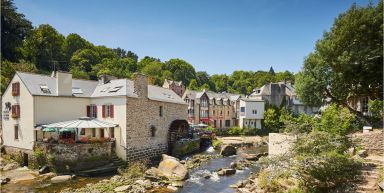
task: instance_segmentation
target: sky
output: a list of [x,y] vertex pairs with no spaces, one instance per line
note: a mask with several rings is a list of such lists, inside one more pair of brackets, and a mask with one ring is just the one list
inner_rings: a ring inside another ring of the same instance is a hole
[[236,70],[268,70],[272,66],[276,72],[288,70],[295,73],[299,71],[305,58],[314,48],[315,42],[322,37],[323,32],[330,29],[335,19],[340,13],[344,12],[355,2],[359,5],[366,6],[370,0],[274,0],[128,0],[15,0],[15,5],[35,27],[41,24],[50,24],[64,35],[76,33],[96,45],[103,45],[113,48],[118,47],[135,52],[140,58],[147,56],[158,58],[164,61],[174,58],[180,58],[193,65],[197,71],[205,71],[211,74],[231,73]]

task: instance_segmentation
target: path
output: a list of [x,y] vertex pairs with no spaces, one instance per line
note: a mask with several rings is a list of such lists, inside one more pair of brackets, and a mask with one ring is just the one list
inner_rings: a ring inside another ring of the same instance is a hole
[[383,168],[384,164],[384,157],[379,155],[370,155],[364,159],[364,162],[361,175],[360,176],[361,179],[357,185],[357,191],[355,192],[362,193],[379,193],[381,192],[378,186],[378,181],[380,169]]

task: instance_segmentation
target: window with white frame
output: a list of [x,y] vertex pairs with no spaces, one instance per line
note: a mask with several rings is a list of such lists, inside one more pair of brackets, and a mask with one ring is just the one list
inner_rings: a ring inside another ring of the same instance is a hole
[[255,108],[253,111],[252,109],[252,114],[257,114],[257,110]]

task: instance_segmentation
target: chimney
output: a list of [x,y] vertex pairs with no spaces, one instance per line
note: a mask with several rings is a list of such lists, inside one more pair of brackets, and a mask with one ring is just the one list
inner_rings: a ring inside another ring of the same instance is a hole
[[139,98],[147,98],[148,96],[148,77],[146,75],[138,73],[134,73],[133,75],[134,87],[134,93],[138,95]]
[[99,85],[105,84],[110,82],[112,80],[117,79],[116,77],[109,75],[103,74],[105,75],[100,75],[98,79]]
[[72,96],[72,74],[70,73],[57,71],[55,72],[56,84],[56,92],[57,96]]

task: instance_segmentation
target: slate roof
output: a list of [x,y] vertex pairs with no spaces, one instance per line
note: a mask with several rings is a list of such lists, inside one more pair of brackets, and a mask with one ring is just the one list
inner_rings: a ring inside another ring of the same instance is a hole
[[[105,84],[101,84],[97,81],[89,80],[84,80],[72,79],[72,88],[78,88],[82,90],[83,94],[73,94],[73,96],[78,97],[99,97],[118,96],[139,97],[134,92],[134,81],[127,79],[118,79],[112,80]],[[43,75],[30,73],[20,72],[16,72],[29,91],[32,95],[57,96],[56,91],[56,78],[47,75]],[[186,104],[176,93],[171,90],[164,88],[152,85],[148,85],[148,98],[151,100],[174,103]],[[51,93],[44,93],[39,86],[44,85],[48,87]]]

